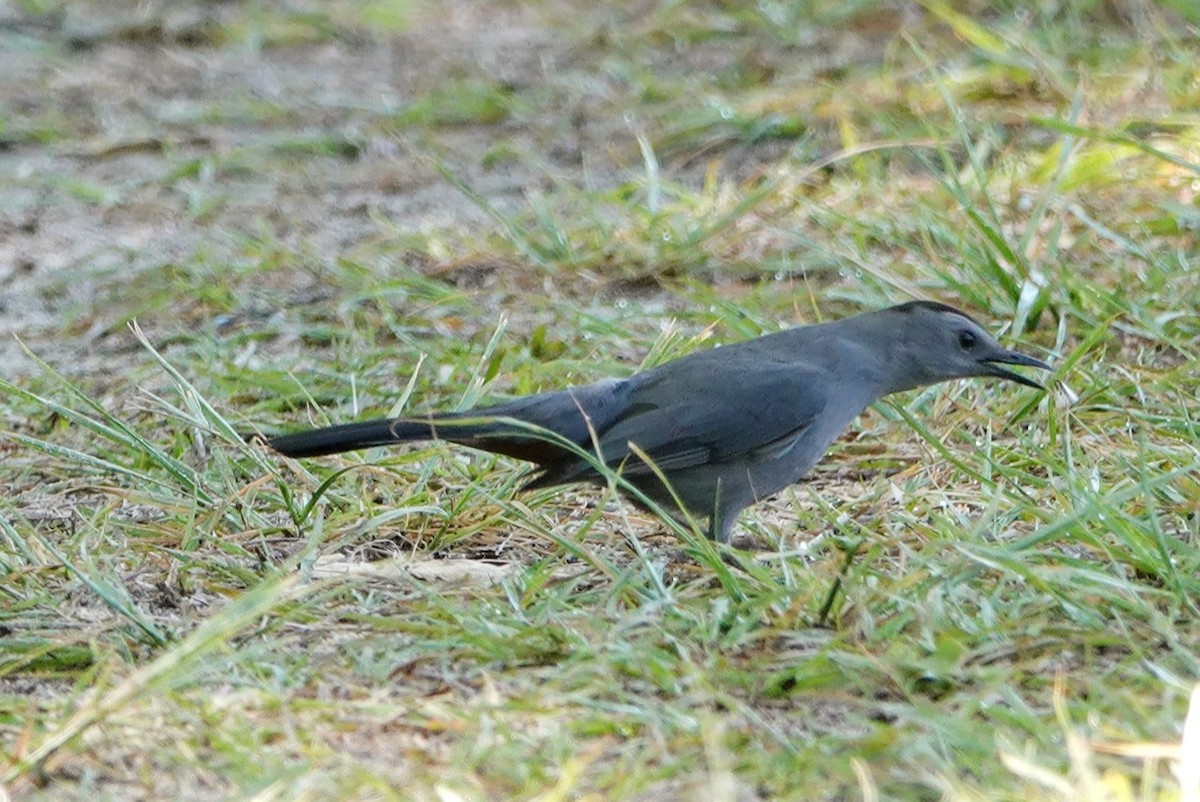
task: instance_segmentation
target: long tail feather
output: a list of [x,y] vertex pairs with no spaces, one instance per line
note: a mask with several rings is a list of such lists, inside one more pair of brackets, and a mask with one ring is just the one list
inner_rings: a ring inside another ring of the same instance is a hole
[[315,457],[414,440],[434,439],[430,424],[406,420],[379,419],[368,421],[344,424],[267,438],[267,444],[276,451],[290,457]]
[[628,392],[625,382],[614,380],[584,387],[527,396],[497,405],[460,412],[433,413],[427,418],[380,419],[339,425],[267,438],[266,443],[279,453],[292,457],[314,457],[403,442],[441,439],[543,465],[575,460],[575,455],[550,436],[533,431],[531,427],[542,429],[580,447],[590,447],[594,431],[604,431],[625,408]]

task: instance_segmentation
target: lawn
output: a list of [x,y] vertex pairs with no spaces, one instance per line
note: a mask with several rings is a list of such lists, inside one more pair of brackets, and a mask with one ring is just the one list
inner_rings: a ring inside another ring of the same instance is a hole
[[[1184,730],[1200,664],[1200,18],[1188,0],[1017,2],[423,2],[416,0],[185,3],[21,0],[0,11],[0,799],[497,800],[1200,800],[1200,698]],[[306,460],[284,460],[242,436],[389,414],[455,408],[629,373],[685,353],[916,298],[949,302],[985,322],[1004,343],[1055,365],[1049,392],[974,379],[889,397],[861,417],[805,482],[747,511],[728,549],[628,505],[610,487],[522,491],[522,464],[437,443]]]

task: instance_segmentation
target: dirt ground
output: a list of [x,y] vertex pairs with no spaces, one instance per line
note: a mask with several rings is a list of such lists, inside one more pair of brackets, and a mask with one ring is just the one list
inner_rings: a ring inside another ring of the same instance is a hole
[[[487,75],[518,84],[541,81],[566,55],[550,31],[520,10],[465,3],[418,20],[410,29],[380,42],[369,39],[303,42],[268,47],[195,45],[187,40],[232,20],[221,18],[239,9],[215,3],[191,10],[178,6],[126,7],[116,14],[95,6],[46,18],[31,18],[14,5],[0,6],[0,27],[7,39],[0,74],[0,104],[8,121],[9,135],[0,134],[0,179],[5,187],[0,222],[0,370],[10,377],[32,369],[13,335],[55,366],[86,373],[107,365],[124,349],[104,344],[116,323],[98,302],[145,269],[190,259],[201,249],[215,265],[235,257],[242,237],[254,238],[265,225],[280,243],[309,253],[314,264],[335,259],[380,234],[379,217],[411,229],[482,226],[485,215],[445,181],[386,118],[450,75]],[[462,167],[464,179],[494,203],[517,202],[538,180],[516,162],[483,171],[476,155],[499,135],[542,153],[557,168],[578,175],[586,138],[598,135],[585,114],[547,108],[537,127],[451,126],[437,132],[437,155]],[[344,148],[343,153],[278,156],[290,143],[325,137]],[[215,207],[198,216],[189,207],[197,194],[210,191],[221,196]],[[222,168],[230,154],[245,154],[234,170]],[[591,166],[589,176],[602,178],[611,165]],[[564,130],[575,140],[564,145]]]
[[[11,377],[32,370],[13,335],[53,365],[81,373],[108,368],[130,342],[105,343],[124,323],[106,311],[105,298],[129,285],[139,272],[205,256],[216,268],[236,260],[242,241],[267,235],[310,256],[289,279],[301,286],[307,267],[343,257],[391,230],[487,231],[494,225],[479,208],[438,174],[435,159],[451,165],[458,177],[500,210],[522,204],[526,196],[558,181],[595,189],[641,168],[635,137],[642,123],[626,111],[637,103],[606,59],[616,32],[639,18],[636,6],[590,20],[564,8],[469,2],[414,6],[402,29],[382,35],[347,23],[331,36],[286,20],[264,20],[256,35],[249,10],[236,3],[68,4],[63,11],[31,16],[17,4],[0,4],[0,35],[4,40],[0,95],[7,131],[0,131],[0,370]],[[768,71],[787,58],[789,69],[816,74],[879,55],[877,48],[898,22],[884,14],[880,26],[805,44],[810,65],[793,64],[796,55],[718,41],[637,53],[645,68],[678,78],[752,59]],[[519,116],[414,130],[396,122],[399,111],[446,84],[468,86],[474,80],[494,82],[534,104]],[[724,153],[723,171],[733,177],[751,172],[780,147],[768,142]],[[700,181],[705,163],[683,159],[670,166],[673,180]],[[498,142],[521,158],[480,160]]]

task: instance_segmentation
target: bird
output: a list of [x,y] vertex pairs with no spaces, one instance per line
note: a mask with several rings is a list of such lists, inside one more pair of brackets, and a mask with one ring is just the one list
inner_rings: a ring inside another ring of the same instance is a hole
[[647,498],[677,518],[706,521],[708,538],[727,544],[742,510],[800,481],[851,423],[875,401],[891,394],[960,378],[993,377],[1045,391],[1043,385],[1004,366],[1023,366],[1052,372],[1048,363],[1001,346],[975,319],[949,305],[925,300],[916,300],[831,321],[796,327],[685,355],[629,376],[532,394],[477,409],[353,422],[264,438],[269,447],[285,457],[306,458],[416,441],[441,440],[526,461],[536,466],[522,489],[546,488],[581,483],[604,485],[610,480],[601,465],[622,476],[630,499],[643,508]]

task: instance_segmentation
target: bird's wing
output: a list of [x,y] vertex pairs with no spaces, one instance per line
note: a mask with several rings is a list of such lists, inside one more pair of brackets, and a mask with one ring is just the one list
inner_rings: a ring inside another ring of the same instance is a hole
[[[605,463],[630,475],[650,473],[651,467],[635,456],[631,444],[650,457],[656,467],[667,472],[701,465],[731,463],[746,459],[769,459],[782,455],[810,425],[824,407],[829,378],[823,369],[804,364],[771,362],[753,364],[723,363],[715,360],[706,365],[689,365],[683,370],[671,370],[672,364],[649,374],[631,390],[627,405],[617,420],[597,434],[597,444]],[[578,481],[595,473],[587,460],[573,459],[549,467],[534,483],[539,486]]]

